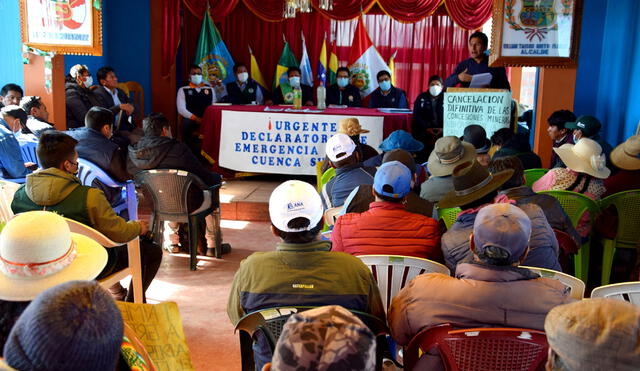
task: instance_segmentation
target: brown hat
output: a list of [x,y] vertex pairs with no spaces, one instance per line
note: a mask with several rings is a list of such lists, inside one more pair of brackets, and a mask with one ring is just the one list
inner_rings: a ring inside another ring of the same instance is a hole
[[383,163],[394,161],[398,161],[405,165],[413,174],[416,170],[416,166],[415,161],[412,155],[408,152],[402,149],[395,149],[385,153],[383,157],[382,162]]
[[360,124],[358,119],[354,117],[349,118],[341,119],[339,123],[338,133],[343,133],[349,136],[355,136],[364,133],[369,133],[369,130],[363,129]]
[[438,177],[451,175],[456,166],[463,163],[475,160],[476,156],[476,151],[472,144],[463,142],[458,138],[454,136],[445,136],[436,141],[434,148],[429,157],[427,165],[430,174]]
[[555,307],[548,314],[546,318],[544,328],[550,348],[557,354],[561,362],[570,370],[637,370],[640,365],[640,308],[621,300],[597,298],[580,301]]
[[484,167],[474,160],[473,162],[466,162],[457,166],[453,171],[453,180],[454,190],[445,195],[438,203],[438,208],[446,208],[455,207],[468,204],[479,199],[496,190],[503,184],[510,179],[514,171],[513,169],[508,169],[498,173],[494,174],[489,173]]
[[636,170],[640,169],[640,135],[634,135],[629,138],[623,143],[619,145],[611,152],[610,157],[611,162],[618,168],[626,170]]

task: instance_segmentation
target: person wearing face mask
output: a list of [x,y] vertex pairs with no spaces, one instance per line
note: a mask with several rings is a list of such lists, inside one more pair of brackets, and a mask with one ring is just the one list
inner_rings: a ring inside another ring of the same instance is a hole
[[13,131],[10,128],[8,123],[0,116],[0,177],[9,179],[25,177],[29,172],[23,161],[19,145]]
[[311,106],[315,105],[313,98],[313,92],[310,86],[301,83],[301,70],[297,67],[290,67],[287,72],[289,83],[284,83],[280,85],[275,94],[274,101],[275,104],[293,104],[293,90],[296,88],[300,88],[302,92],[302,105],[307,106]]
[[396,87],[391,84],[391,76],[388,70],[382,70],[377,73],[377,79],[379,87],[377,88],[371,93],[369,103],[369,108],[406,108],[408,107],[406,95],[405,91]]
[[75,64],[70,70],[69,76],[67,75],[65,84],[67,129],[78,128],[84,126],[84,118],[91,107],[97,106],[101,106],[101,101],[90,89],[93,84],[93,79],[86,65]]
[[249,75],[247,67],[244,63],[236,63],[233,67],[233,72],[236,77],[236,81],[227,84],[226,89],[228,94],[226,99],[232,104],[245,104],[270,105],[274,103],[269,99],[266,99],[262,89]]
[[611,167],[610,159],[610,155],[613,149],[613,147],[603,138],[599,134],[600,130],[602,126],[600,122],[596,117],[587,115],[579,116],[574,122],[565,122],[565,127],[569,130],[573,130],[573,143],[577,144],[582,138],[588,138],[593,140],[598,143],[601,147],[606,160],[607,167]]
[[359,89],[350,83],[350,70],[346,67],[338,67],[336,74],[336,83],[330,86],[327,90],[327,96],[326,100],[327,104],[352,107],[361,107],[362,105],[360,93]]
[[414,118],[412,133],[415,139],[423,143],[425,148],[417,154],[417,161],[421,163],[426,161],[433,148],[437,139],[442,137],[443,119],[443,81],[441,77],[437,75],[432,75],[428,81],[428,91],[421,93],[415,100],[413,112],[413,120]]

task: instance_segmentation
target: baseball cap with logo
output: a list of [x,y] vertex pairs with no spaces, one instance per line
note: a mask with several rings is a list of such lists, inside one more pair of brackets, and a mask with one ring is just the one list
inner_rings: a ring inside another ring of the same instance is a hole
[[577,118],[576,122],[569,122],[565,123],[565,128],[573,130],[581,130],[586,137],[590,137],[596,134],[600,131],[601,127],[601,123],[595,116],[584,115]]
[[356,150],[356,146],[352,139],[346,134],[338,133],[333,136],[327,141],[326,146],[326,153],[329,159],[334,162],[340,161],[345,159],[352,155],[355,150]]
[[[300,232],[310,230],[317,226],[323,215],[323,208],[321,199],[315,188],[308,183],[296,180],[291,180],[283,183],[277,187],[272,193],[269,200],[269,211],[271,222],[275,227],[284,232]],[[310,220],[309,226],[302,228],[292,228],[287,225],[293,220],[301,217]]]
[[531,222],[528,216],[520,208],[508,203],[501,203],[485,206],[479,211],[474,222],[473,233],[474,242],[477,254],[486,253],[491,253],[485,249],[492,246],[499,249],[501,253],[507,255],[509,263],[517,262],[523,254],[528,246],[531,233]]
[[397,199],[403,197],[409,193],[411,186],[412,172],[404,165],[398,161],[391,161],[382,164],[378,169],[374,177],[374,189],[377,194]]

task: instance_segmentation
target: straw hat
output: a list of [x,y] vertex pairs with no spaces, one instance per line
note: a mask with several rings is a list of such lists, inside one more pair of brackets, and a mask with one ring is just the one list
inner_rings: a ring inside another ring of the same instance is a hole
[[434,148],[429,157],[427,165],[429,171],[431,175],[439,177],[451,175],[455,167],[461,163],[474,161],[476,157],[476,151],[472,144],[463,142],[458,138],[454,136],[445,136],[436,141]]
[[445,195],[438,203],[438,208],[447,208],[465,205],[477,200],[496,190],[503,184],[510,179],[514,172],[511,168],[495,174],[489,173],[484,167],[474,160],[473,162],[466,162],[456,167],[453,172],[453,180],[454,190]]
[[612,163],[620,169],[629,170],[640,170],[640,135],[634,135],[629,138],[623,143],[619,145],[611,152],[610,157]]
[[90,238],[70,232],[68,225],[63,217],[51,212],[41,211],[33,211],[20,214],[9,221],[0,234],[0,299],[10,301],[30,301],[46,289],[71,280],[92,280],[102,271],[107,262],[107,252],[103,247]]
[[347,118],[339,120],[339,127],[337,132],[346,134],[350,137],[365,133],[369,133],[369,130],[363,129],[360,124],[358,119],[354,117]]
[[574,171],[588,174],[601,179],[609,177],[610,171],[606,166],[606,158],[602,151],[601,146],[594,140],[587,138],[581,138],[577,144],[565,144],[558,148],[553,148],[560,158],[568,168]]

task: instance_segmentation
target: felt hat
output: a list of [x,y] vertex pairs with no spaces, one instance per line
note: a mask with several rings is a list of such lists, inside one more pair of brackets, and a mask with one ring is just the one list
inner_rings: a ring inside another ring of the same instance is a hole
[[355,150],[356,150],[356,146],[352,139],[346,134],[339,133],[334,135],[327,141],[326,146],[326,154],[329,159],[333,162],[337,162],[345,159],[352,155]]
[[349,117],[351,118],[347,118],[341,119],[338,123],[338,133],[342,133],[347,135],[351,137],[354,136],[365,133],[369,133],[369,130],[363,129],[360,124],[358,119],[354,117]]
[[411,188],[412,173],[405,165],[398,161],[390,161],[382,164],[375,173],[373,186],[377,194],[398,199],[403,197],[410,192]]
[[601,128],[601,123],[595,116],[584,115],[577,118],[575,122],[565,122],[565,128],[573,130],[581,130],[586,137],[591,137],[599,132]]
[[78,371],[82,370],[111,371],[115,369],[123,339],[123,320],[119,310],[110,294],[95,281],[70,281],[46,290],[30,303],[13,326],[5,344],[3,354],[7,363],[18,370],[30,370],[34,371],[57,370]]
[[403,130],[396,130],[383,140],[379,147],[383,152],[390,151],[394,149],[402,149],[409,152],[416,152],[421,151],[424,147],[423,143],[413,138],[411,134]]
[[485,129],[482,126],[473,124],[475,125],[469,125],[464,129],[463,136],[459,138],[467,143],[471,143],[474,147],[477,154],[484,154],[488,152],[491,146],[491,143],[487,136]]
[[416,172],[416,164],[414,159],[412,155],[408,152],[402,149],[395,149],[384,153],[382,161],[384,163],[392,161],[398,161],[407,167],[412,173]]
[[[315,188],[308,183],[296,180],[291,180],[283,183],[276,187],[272,193],[269,200],[269,212],[271,221],[274,226],[280,230],[286,232],[298,232],[310,230],[317,226],[323,215],[323,206],[320,197]],[[290,221],[301,217],[308,219],[310,223],[308,227],[299,229],[291,228],[288,225]]]
[[611,152],[610,157],[611,162],[618,168],[626,170],[640,170],[640,135],[634,135],[629,138],[623,143],[619,145]]
[[455,167],[460,164],[466,162],[474,161],[476,157],[476,151],[472,144],[463,142],[458,138],[454,136],[445,136],[436,141],[434,148],[429,157],[427,165],[429,171],[431,175],[439,177],[451,175]]
[[576,145],[567,143],[557,148],[553,148],[563,162],[565,163],[566,167],[574,171],[591,175],[597,178],[605,179],[610,176],[611,171],[606,166],[606,158],[602,151],[601,146],[594,140],[587,138],[581,138]]
[[102,271],[107,262],[107,253],[104,247],[88,237],[71,232],[67,223],[63,217],[52,212],[40,211],[32,211],[17,215],[6,224],[0,235],[0,299],[8,301],[30,301],[43,291],[58,284],[72,280],[92,280]]
[[473,230],[475,247],[478,254],[484,253],[490,257],[493,250],[489,251],[486,248],[491,247],[500,249],[502,254],[508,257],[509,264],[516,262],[521,258],[528,246],[531,233],[531,221],[525,212],[516,206],[508,203],[499,203],[483,207],[478,213],[474,222]]
[[483,167],[477,161],[462,163],[456,167],[453,172],[453,180],[454,190],[445,195],[438,203],[438,208],[447,208],[465,205],[477,200],[496,190],[503,184],[510,179],[514,172],[511,168],[495,174],[490,173]]

